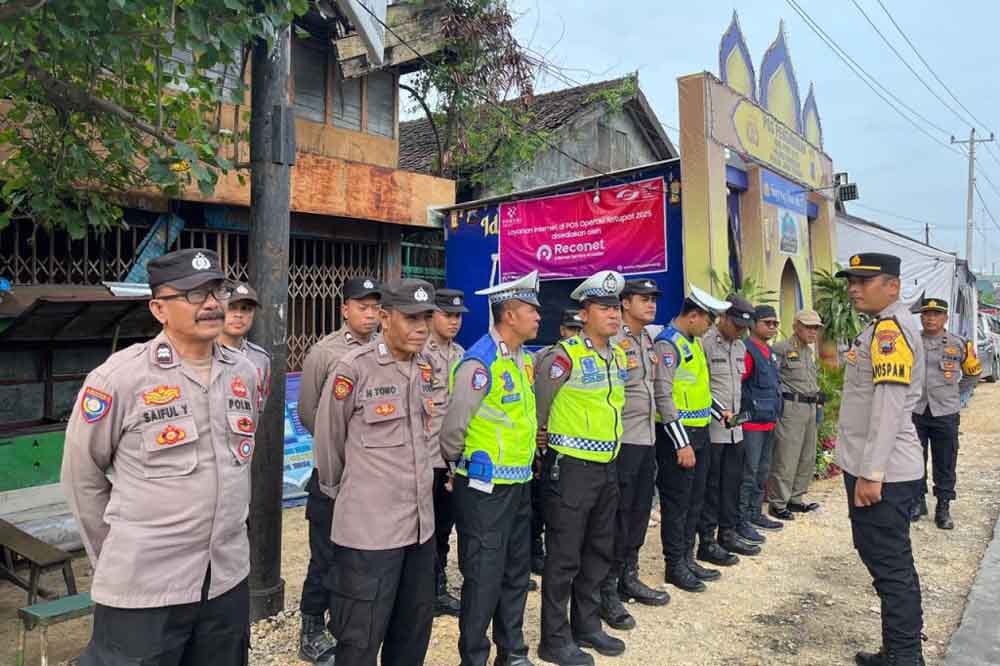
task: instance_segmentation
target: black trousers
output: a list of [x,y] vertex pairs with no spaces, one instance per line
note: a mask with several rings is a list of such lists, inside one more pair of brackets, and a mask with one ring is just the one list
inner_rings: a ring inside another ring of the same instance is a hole
[[485,633],[492,622],[493,641],[499,649],[510,654],[528,655],[523,633],[523,619],[530,577],[531,537],[530,531],[531,497],[531,483],[495,485],[491,494],[470,488],[466,477],[456,475],[454,488],[458,536],[459,565],[463,576],[461,600],[459,651],[462,666],[486,666],[492,649]]
[[543,494],[542,487],[544,484],[544,479],[536,478],[530,482],[531,490],[531,523],[532,555],[542,555],[543,537],[545,524],[544,521],[543,504],[542,500]]
[[435,540],[436,548],[435,569],[438,576],[442,576],[446,570],[450,544],[450,535],[456,521],[452,493],[445,488],[448,479],[448,469],[434,469],[433,502],[435,521]]
[[739,525],[740,516],[739,497],[743,476],[745,454],[742,441],[735,443],[711,443],[706,454],[709,458],[704,502],[698,528],[699,536],[703,542],[716,539],[718,530],[736,529]]
[[912,552],[910,536],[910,510],[920,497],[921,480],[895,483],[882,483],[882,501],[870,507],[855,507],[853,499],[857,478],[845,472],[844,477],[855,549],[871,575],[881,602],[882,639],[885,649],[905,654],[919,654],[921,650],[922,612],[921,590]]
[[927,495],[927,478],[926,469],[929,452],[931,456],[933,480],[933,493],[938,499],[955,500],[956,472],[959,444],[960,413],[933,417],[928,409],[922,414],[913,414],[913,422],[923,448],[924,464],[924,475],[922,489],[922,494]]
[[200,666],[207,664],[222,666],[247,666],[250,638],[250,621],[249,585],[246,580],[215,599],[207,600],[210,572],[205,579],[200,602],[154,608],[126,609],[95,605],[92,639],[80,658],[80,666]]
[[[546,479],[543,490],[547,553],[542,584],[541,642],[553,648],[571,644],[574,634],[590,634],[601,629],[599,587],[611,567],[614,547],[614,526],[619,496],[616,463],[593,463],[566,456],[557,456],[550,450],[543,462],[542,473]],[[567,603],[571,606],[567,619]]]
[[333,544],[330,537],[335,502],[319,489],[318,470],[314,469],[306,488],[308,494],[305,514],[309,527],[309,536],[310,558],[300,600],[300,609],[303,614],[321,617],[325,616],[330,598],[329,591],[324,583],[333,563]]
[[368,551],[334,545],[334,567],[330,578],[331,598],[331,631],[338,640],[336,659],[338,666],[375,666],[381,648],[381,665],[386,666],[419,666],[423,664],[429,642],[433,618],[435,548],[432,538],[423,543],[385,550]]
[[615,544],[613,570],[617,572],[626,564],[635,565],[638,561],[639,552],[645,541],[652,505],[655,482],[655,473],[656,459],[654,446],[635,445],[623,443],[617,460],[620,497],[616,517]]
[[664,556],[671,565],[683,561],[686,552],[693,548],[698,525],[701,516],[710,461],[708,454],[708,427],[693,427],[685,426],[696,460],[696,467],[686,469],[678,466],[677,454],[672,441],[661,428],[657,428],[656,451],[658,469],[657,482],[661,505],[661,539]]

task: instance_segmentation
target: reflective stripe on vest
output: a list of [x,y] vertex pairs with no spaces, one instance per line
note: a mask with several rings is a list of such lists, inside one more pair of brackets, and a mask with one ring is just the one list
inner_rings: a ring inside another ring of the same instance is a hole
[[548,444],[557,452],[580,459],[604,463],[612,461],[617,455],[623,430],[622,411],[625,401],[625,383],[627,376],[627,360],[623,350],[616,344],[611,344],[612,360],[607,362],[578,335],[560,343],[570,359],[572,366],[569,377],[557,392],[551,407],[548,425]]
[[[489,460],[490,478],[475,477],[484,482],[502,484],[522,483],[531,479],[536,445],[537,421],[533,383],[533,362],[530,355],[522,351],[516,352],[523,357],[523,371],[518,365],[516,353],[503,357],[493,339],[488,333],[468,350],[460,363],[475,359],[486,367],[489,381],[483,401],[470,421],[465,433],[465,450],[455,473],[468,477],[468,462],[478,453],[476,460],[482,459],[484,454]],[[457,387],[461,390],[472,390],[472,387]]]
[[708,365],[700,339],[690,340],[671,325],[666,328],[657,336],[657,340],[664,339],[669,340],[677,349],[679,358],[674,377],[672,396],[682,423],[695,427],[707,426],[711,419],[712,398]]

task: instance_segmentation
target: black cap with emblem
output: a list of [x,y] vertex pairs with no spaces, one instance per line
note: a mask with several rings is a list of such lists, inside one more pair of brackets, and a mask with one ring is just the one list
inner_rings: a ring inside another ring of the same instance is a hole
[[751,327],[755,319],[755,310],[752,304],[745,298],[736,294],[732,294],[726,297],[731,304],[724,314],[728,317],[738,326],[745,328]]
[[168,253],[149,261],[147,265],[148,281],[151,290],[161,286],[169,286],[181,291],[193,289],[209,282],[226,279],[217,252],[205,249],[185,249]]
[[923,312],[933,311],[948,313],[948,301],[938,298],[923,298],[920,302],[918,311],[922,313]]
[[389,282],[382,290],[382,304],[384,308],[397,310],[405,314],[418,314],[424,312],[431,312],[439,309],[435,303],[435,288],[428,282],[417,279],[402,279]]
[[374,278],[366,277],[359,277],[346,280],[343,287],[343,295],[345,299],[353,299],[358,300],[373,296],[380,299],[382,295],[382,287]]
[[465,296],[463,290],[444,288],[436,290],[435,302],[439,310],[448,313],[460,314],[469,312],[468,308],[464,306]]
[[620,295],[622,299],[634,295],[648,295],[659,296],[661,293],[655,281],[651,279],[645,278],[626,281]]
[[883,274],[896,277],[900,277],[900,269],[901,259],[894,255],[879,253],[860,253],[852,256],[849,260],[849,266],[837,272],[834,276],[839,278],[852,277],[870,277]]
[[242,301],[249,301],[255,305],[259,305],[259,302],[256,291],[246,283],[238,283],[233,290],[233,294],[230,300],[230,304]]
[[565,309],[562,314],[560,325],[563,327],[577,329],[582,329],[583,325],[583,321],[579,314],[579,310],[575,309]]

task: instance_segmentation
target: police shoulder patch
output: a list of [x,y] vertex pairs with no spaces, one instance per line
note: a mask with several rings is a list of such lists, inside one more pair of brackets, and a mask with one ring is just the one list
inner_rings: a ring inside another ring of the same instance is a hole
[[95,423],[105,417],[109,411],[113,400],[111,395],[92,387],[88,386],[84,388],[81,400],[81,410],[86,423]]
[[353,390],[353,383],[349,378],[342,375],[337,375],[334,382],[333,393],[336,400],[344,400],[350,395]]
[[564,376],[571,368],[570,361],[561,355],[557,355],[554,360],[549,370],[549,375],[550,379],[558,379]]
[[876,325],[872,336],[871,351],[874,384],[900,384],[907,385],[911,383],[914,360],[913,350],[896,320],[892,318],[879,321]]
[[675,345],[669,342],[667,342],[661,346],[662,352],[660,356],[665,367],[670,368],[677,366],[679,358],[679,354]]
[[490,382],[490,378],[485,368],[481,367],[477,367],[474,371],[471,380],[471,386],[474,391],[482,391]]

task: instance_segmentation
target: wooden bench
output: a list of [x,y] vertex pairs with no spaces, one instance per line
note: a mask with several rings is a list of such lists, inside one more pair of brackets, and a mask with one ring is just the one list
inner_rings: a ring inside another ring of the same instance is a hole
[[41,666],[48,666],[48,660],[47,631],[49,627],[80,617],[88,615],[93,611],[94,605],[89,593],[84,593],[63,597],[56,600],[32,605],[19,609],[18,614],[20,622],[17,639],[16,666],[24,666],[27,632],[37,627],[41,627]]
[[[38,586],[41,574],[56,569],[61,569],[66,585],[68,595],[75,595],[77,591],[72,565],[72,555],[48,544],[25,532],[8,522],[0,519],[0,550],[3,556],[0,565],[0,577],[7,579],[28,592],[28,606],[35,604],[39,596],[48,599],[59,596]],[[26,561],[29,568],[29,580],[26,581],[15,572],[20,560]]]

